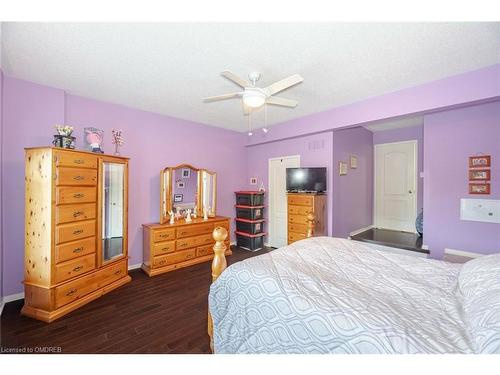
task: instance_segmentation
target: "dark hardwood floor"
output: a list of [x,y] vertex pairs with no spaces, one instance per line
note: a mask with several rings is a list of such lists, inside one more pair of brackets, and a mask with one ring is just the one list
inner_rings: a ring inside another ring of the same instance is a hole
[[[116,290],[49,324],[19,315],[24,300],[11,302],[5,305],[1,320],[1,338],[0,345],[5,353],[5,348],[32,348],[36,353],[42,347],[60,347],[62,353],[209,353],[209,342],[207,334],[208,293],[211,282],[211,263],[207,262],[150,278],[139,269],[130,271],[132,282]],[[229,264],[270,251],[268,248],[253,253],[233,246],[233,255],[226,258]]]

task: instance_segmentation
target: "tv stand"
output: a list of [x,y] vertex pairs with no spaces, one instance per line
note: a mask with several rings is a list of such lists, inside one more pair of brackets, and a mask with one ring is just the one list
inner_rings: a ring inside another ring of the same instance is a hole
[[287,192],[287,199],[288,225],[288,245],[296,241],[307,238],[307,216],[310,212],[314,214],[315,220],[313,232],[313,236],[323,236],[327,235],[326,201],[326,194],[317,192],[295,192],[297,193]]

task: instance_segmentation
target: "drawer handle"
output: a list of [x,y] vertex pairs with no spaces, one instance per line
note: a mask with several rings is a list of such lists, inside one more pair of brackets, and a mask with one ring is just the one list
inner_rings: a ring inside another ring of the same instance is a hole
[[181,247],[188,246],[188,243],[181,243],[180,245]]
[[72,270],[75,272],[78,272],[84,268],[84,267],[80,265],[76,267]]
[[84,164],[84,160],[80,159],[75,159],[74,162],[76,164]]
[[168,235],[166,234],[160,234],[159,237],[162,238],[168,238]]
[[185,257],[188,259],[192,258],[192,256],[193,255],[189,254]]
[[164,252],[165,252],[169,250],[169,247],[164,247],[160,250]]
[[161,265],[166,264],[166,260],[162,260],[158,263]]
[[86,177],[82,176],[78,175],[79,176],[74,176],[73,179],[76,180],[82,180]]
[[121,270],[118,270],[114,272],[114,275],[117,275],[121,273]]
[[83,229],[80,229],[73,231],[73,234],[76,235],[83,233]]
[[183,231],[182,233],[181,231],[181,235],[186,235],[189,233],[185,231]]
[[77,292],[77,289],[73,289],[69,290],[66,294],[66,296],[70,296]]
[[84,249],[82,245],[81,247],[75,248],[73,251],[73,253],[79,253],[83,251]]
[[72,196],[75,198],[83,198],[84,196],[84,194],[82,193],[76,193]]
[[84,214],[84,212],[82,211],[76,211],[73,213],[73,217],[75,218]]

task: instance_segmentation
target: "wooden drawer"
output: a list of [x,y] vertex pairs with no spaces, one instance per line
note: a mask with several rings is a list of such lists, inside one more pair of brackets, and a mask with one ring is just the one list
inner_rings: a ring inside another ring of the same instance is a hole
[[291,232],[289,232],[288,235],[288,243],[291,243],[296,241],[301,240],[306,238],[306,234]]
[[217,228],[218,227],[224,227],[229,233],[230,228],[229,223],[228,221],[222,221],[214,223],[214,227],[213,229]]
[[93,169],[66,168],[62,167],[58,167],[56,170],[56,185],[69,185],[88,186],[92,186],[96,185],[97,181],[97,170]]
[[176,243],[176,249],[179,250],[186,249],[190,248],[195,247],[198,245],[198,241],[196,237],[189,237],[191,238],[186,238],[177,240]]
[[196,248],[196,256],[199,257],[215,253],[213,251],[213,245],[206,245],[204,246],[203,246]]
[[307,224],[307,217],[302,215],[288,215],[288,223],[299,224]]
[[126,261],[121,261],[90,274],[86,275],[55,288],[56,309],[90,293],[111,283],[123,277],[127,274],[127,265]]
[[65,205],[56,207],[56,224],[92,219],[96,217],[96,203],[87,203],[85,204]]
[[154,230],[153,233],[153,242],[159,242],[176,239],[175,238],[175,229],[162,229],[158,230]]
[[291,215],[301,215],[306,216],[313,211],[312,207],[306,206],[299,206],[289,205],[288,208],[288,214]]
[[95,236],[96,229],[95,226],[95,220],[88,220],[90,221],[72,223],[59,225],[56,228],[56,233],[55,238],[56,244],[59,244],[84,238],[92,236]]
[[196,239],[196,244],[197,246],[201,246],[211,244],[213,245],[215,242],[211,233],[209,234],[203,235],[195,237]]
[[96,202],[97,191],[95,187],[81,187],[64,186],[56,188],[56,204],[86,203],[92,202]]
[[177,238],[180,238],[189,237],[202,234],[210,233],[212,232],[214,228],[214,224],[212,223],[208,223],[206,224],[197,224],[190,226],[184,226],[180,227],[177,231]]
[[314,205],[313,204],[313,197],[309,196],[292,195],[288,195],[288,204],[291,205],[310,206]]
[[96,245],[96,241],[95,237],[91,237],[84,239],[70,242],[63,245],[57,245],[55,248],[55,259],[56,263],[60,263],[66,261],[88,254],[95,253]]
[[98,164],[97,156],[86,154],[77,153],[71,152],[59,151],[55,151],[55,166],[63,166],[85,168],[92,168],[96,169]]
[[194,259],[196,255],[195,249],[186,250],[178,252],[153,258],[152,267],[153,268],[163,267],[164,266],[182,262],[187,260]]
[[158,243],[153,245],[153,256],[157,256],[162,255],[173,252],[176,250],[175,241],[170,241],[168,242]]
[[94,269],[95,267],[95,254],[90,254],[62,263],[55,265],[55,278],[54,282],[58,283],[69,279],[83,274]]
[[307,225],[303,224],[288,223],[288,230],[289,232],[304,233],[304,234],[307,233]]

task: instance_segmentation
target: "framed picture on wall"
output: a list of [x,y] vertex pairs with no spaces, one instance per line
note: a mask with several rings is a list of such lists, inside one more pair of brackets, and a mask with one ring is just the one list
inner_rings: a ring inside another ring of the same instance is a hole
[[356,169],[357,167],[357,156],[353,155],[351,155],[350,158],[350,168],[352,169]]
[[182,202],[183,200],[183,194],[174,194],[174,202]]
[[487,181],[491,179],[491,173],[490,169],[473,169],[469,170],[469,180],[472,181],[479,181],[477,180]]
[[185,187],[185,182],[183,181],[177,181],[177,188],[182,189],[186,188]]
[[490,184],[488,183],[469,183],[469,194],[482,194],[486,195],[490,194]]
[[181,171],[181,175],[183,179],[188,179],[190,178],[190,174],[191,170],[188,168],[183,168]]
[[489,155],[482,155],[480,156],[473,156],[469,157],[469,166],[470,168],[489,167],[491,166],[491,156]]
[[347,175],[347,170],[348,166],[346,162],[339,161],[339,175]]

